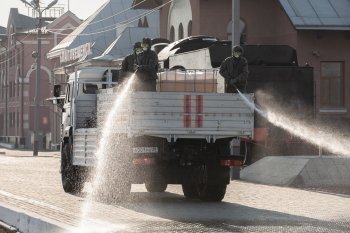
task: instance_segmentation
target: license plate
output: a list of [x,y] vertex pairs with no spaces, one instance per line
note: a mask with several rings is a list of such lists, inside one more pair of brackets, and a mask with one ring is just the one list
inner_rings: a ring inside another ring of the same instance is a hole
[[154,153],[158,153],[158,147],[135,147],[133,148],[132,149],[134,154],[145,154]]

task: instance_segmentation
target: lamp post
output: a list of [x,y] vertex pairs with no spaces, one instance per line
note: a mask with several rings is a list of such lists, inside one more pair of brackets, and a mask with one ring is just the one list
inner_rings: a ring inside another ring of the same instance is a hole
[[[232,48],[237,45],[240,45],[240,0],[232,0],[232,33],[231,37],[232,41]],[[241,178],[240,177],[240,169],[237,167],[231,167],[231,178],[232,180]]]
[[[8,94],[7,89],[8,71],[8,48],[4,46],[0,43],[0,46],[5,49],[5,60],[3,61],[5,65],[5,72],[4,76],[5,80],[4,79],[5,85],[5,137],[7,140],[8,132]],[[0,41],[1,42],[2,42],[2,38]],[[7,142],[6,140],[5,142]]]
[[34,0],[29,3],[25,0],[20,0],[24,3],[28,5],[34,9],[38,14],[38,24],[37,45],[37,51],[33,52],[32,56],[36,59],[36,76],[35,97],[35,104],[34,125],[34,139],[33,152],[33,156],[37,156],[38,154],[38,148],[39,144],[38,139],[38,131],[40,116],[40,86],[41,64],[41,40],[42,30],[41,32],[42,24],[42,13],[53,6],[58,2],[58,0],[54,0],[45,8],[41,10],[40,8],[40,4],[39,0]]

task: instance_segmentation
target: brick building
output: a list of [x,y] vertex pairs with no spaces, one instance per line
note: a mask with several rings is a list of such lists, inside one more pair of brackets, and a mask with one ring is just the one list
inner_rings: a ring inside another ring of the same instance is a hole
[[[32,148],[33,138],[35,102],[34,103],[35,93],[36,68],[35,60],[32,56],[33,51],[37,51],[37,19],[19,13],[17,8],[12,8],[9,15],[7,27],[5,32],[0,33],[0,143],[4,146],[17,146],[21,148]],[[55,110],[55,106],[44,100],[52,95],[51,90],[53,89],[54,81],[52,77],[52,71],[55,66],[54,62],[45,58],[48,51],[60,42],[64,38],[57,33],[48,32],[56,29],[60,32],[70,33],[75,27],[81,24],[81,20],[76,17],[73,13],[69,11],[63,14],[63,8],[56,12],[50,9],[51,17],[45,18],[48,20],[43,23],[41,67],[40,94],[40,106],[39,133],[39,147],[43,149],[49,149],[51,144],[59,143],[60,130]]]
[[[316,112],[318,117],[323,118],[334,117],[348,121],[350,114],[350,90],[350,2],[333,0],[325,1],[314,0],[306,1],[284,0],[244,0],[240,2],[241,28],[241,42],[247,44],[278,44],[289,45],[297,50],[299,65],[310,64],[314,69],[316,104]],[[161,36],[172,41],[193,35],[206,35],[215,36],[221,39],[231,39],[232,0],[177,0],[161,9],[161,18],[160,22]],[[140,3],[136,7],[151,8],[168,1],[152,0],[145,1],[135,0],[134,4]]]

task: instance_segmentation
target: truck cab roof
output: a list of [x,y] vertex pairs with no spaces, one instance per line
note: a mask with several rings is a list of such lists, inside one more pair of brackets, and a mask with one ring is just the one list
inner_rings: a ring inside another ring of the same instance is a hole
[[75,73],[76,72],[71,73],[69,77],[69,82],[73,82],[75,80],[75,76],[77,73],[77,79],[79,79],[79,81],[87,81],[96,82],[101,81],[104,75],[104,73],[109,69],[105,67],[90,67],[88,68],[84,68],[80,70],[79,70]]

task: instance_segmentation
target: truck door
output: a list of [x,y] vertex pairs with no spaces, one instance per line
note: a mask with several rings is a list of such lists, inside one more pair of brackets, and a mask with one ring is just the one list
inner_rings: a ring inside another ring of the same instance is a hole
[[66,87],[65,98],[64,105],[62,111],[62,127],[64,131],[68,126],[72,126],[72,119],[73,119],[71,115],[72,113],[71,109],[72,107],[71,103],[72,105],[73,87],[72,83],[68,83]]

